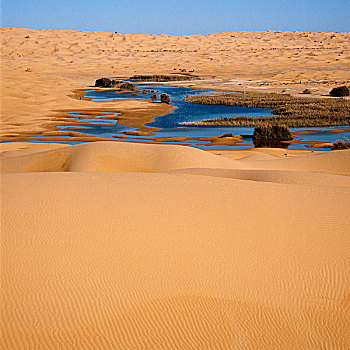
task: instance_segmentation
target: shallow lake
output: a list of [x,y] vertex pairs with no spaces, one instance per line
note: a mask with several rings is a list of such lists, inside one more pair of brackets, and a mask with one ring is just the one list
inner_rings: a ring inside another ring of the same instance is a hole
[[[154,142],[154,138],[161,137],[207,137],[220,136],[229,132],[235,135],[252,135],[255,128],[251,127],[179,126],[181,122],[196,121],[221,117],[244,116],[252,116],[252,117],[273,115],[270,109],[251,108],[238,106],[208,105],[203,105],[186,102],[182,99],[187,95],[193,95],[215,93],[215,91],[207,90],[198,90],[180,87],[166,87],[158,85],[138,85],[141,90],[139,93],[123,93],[111,90],[85,90],[85,96],[95,101],[123,99],[135,99],[152,100],[150,90],[156,91],[158,102],[162,93],[166,93],[170,96],[171,104],[177,108],[163,116],[155,118],[154,122],[145,125],[148,127],[161,129],[151,132],[155,135],[151,137],[139,136],[129,136],[125,139],[126,135],[120,133],[130,130],[134,130],[133,128],[121,126],[115,120],[101,119],[93,116],[89,119],[82,119],[81,124],[81,130],[76,124],[73,131],[82,132],[88,135],[109,138],[122,136],[124,140],[136,142]],[[294,133],[307,130],[311,133],[294,135],[294,142],[288,145],[288,149],[307,149],[306,145],[312,141],[332,142],[345,137],[350,138],[350,127],[344,127],[310,128],[295,128],[290,130]],[[251,138],[244,138],[241,142],[233,146],[209,145],[208,141],[189,140],[177,142],[171,141],[171,143],[183,144],[202,149],[242,149],[249,148],[254,146]],[[67,112],[73,115],[84,115],[84,111],[79,112]],[[59,127],[63,130],[69,130],[71,127]],[[142,93],[144,89],[148,93]]]

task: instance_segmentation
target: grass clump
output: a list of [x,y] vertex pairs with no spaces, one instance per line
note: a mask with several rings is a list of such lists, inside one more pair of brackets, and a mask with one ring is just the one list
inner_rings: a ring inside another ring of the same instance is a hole
[[339,86],[341,87],[336,87],[332,89],[329,93],[331,96],[336,97],[342,97],[349,96],[350,94],[350,89],[346,86]]
[[100,78],[95,81],[95,87],[110,88],[112,88],[119,84],[120,82],[113,79],[105,78]]
[[302,94],[312,94],[312,92],[308,89],[304,89],[306,90],[303,90]]
[[259,108],[269,108],[274,116],[267,116],[251,117],[245,116],[233,117],[229,117],[205,120],[200,122],[187,123],[184,125],[203,125],[240,126],[258,126],[262,123],[269,123],[275,125],[285,125],[291,128],[317,126],[322,127],[333,126],[350,125],[350,101],[343,99],[338,99],[303,97],[295,97],[285,94],[247,92],[245,93],[231,93],[208,95],[186,96],[185,101],[199,104],[241,106]]
[[139,81],[151,81],[155,82],[170,81],[183,81],[196,80],[200,78],[198,76],[190,75],[135,75],[129,78],[130,80]]
[[339,139],[334,142],[332,148],[332,150],[339,150],[346,149],[350,149],[350,140],[347,138],[343,139]]
[[164,93],[162,93],[161,96],[161,103],[171,104],[170,103],[170,96],[168,94]]
[[253,138],[253,140],[271,140],[288,141],[293,139],[292,135],[287,125],[273,125],[265,123],[262,123],[262,124],[254,129]]
[[132,91],[140,91],[140,89],[134,84],[127,82],[126,82],[122,84],[121,83],[120,88],[121,90]]

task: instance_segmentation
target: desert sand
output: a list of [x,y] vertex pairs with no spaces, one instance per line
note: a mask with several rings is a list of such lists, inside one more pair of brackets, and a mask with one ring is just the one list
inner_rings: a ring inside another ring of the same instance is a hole
[[338,151],[321,153],[289,151],[287,155],[278,150],[253,150],[236,153],[235,159],[181,146],[97,142],[73,146],[25,144],[2,144],[2,267],[3,300],[2,345],[4,349],[41,348],[200,349],[295,349],[346,348],[350,345],[349,330],[349,292],[350,284],[348,211],[350,203],[350,151]]
[[[265,149],[207,152],[183,146],[138,144],[94,140],[98,142],[71,145],[20,142],[0,144],[1,188],[1,349],[345,349],[350,347],[349,291],[350,287],[350,235],[348,214],[350,206],[350,150],[324,152]],[[320,95],[329,91],[331,86],[349,80],[349,33],[258,32],[213,34],[206,36],[146,36],[126,34],[18,29],[2,29],[1,140],[25,140],[34,135],[57,134],[56,125],[64,124],[67,110],[105,110],[123,113],[123,123],[134,122],[135,114],[148,119],[166,112],[165,107],[143,101],[96,102],[81,99],[76,90],[86,88],[101,76],[128,76],[135,73],[168,74],[176,68],[191,70],[208,80],[186,83],[198,87],[289,89],[296,93],[307,85]]]
[[212,88],[226,90],[283,91],[293,94],[299,94],[306,88],[312,91],[312,97],[328,94],[332,87],[342,84],[350,84],[350,33],[273,32],[238,32],[216,33],[208,35],[144,35],[92,32],[1,28],[1,97],[1,121],[0,136],[3,141],[18,139],[24,140],[30,136],[56,131],[56,125],[67,125],[68,121],[63,118],[68,116],[63,111],[76,110],[105,110],[123,113],[137,109],[153,109],[148,115],[155,116],[166,114],[160,105],[131,101],[120,101],[111,103],[80,100],[80,95],[73,90],[84,89],[94,84],[95,80],[103,76],[125,78],[137,74],[161,74],[180,73],[183,69],[201,77],[202,81],[174,83],[198,88]]

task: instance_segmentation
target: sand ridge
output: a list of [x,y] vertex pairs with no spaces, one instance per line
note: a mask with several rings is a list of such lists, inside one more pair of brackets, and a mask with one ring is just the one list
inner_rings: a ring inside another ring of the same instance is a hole
[[[242,153],[236,160],[185,147],[101,142],[74,146],[16,144],[3,144],[1,185],[2,201],[2,284],[7,287],[1,292],[4,301],[1,344],[4,349],[36,348],[119,349],[247,349],[334,348],[346,348],[350,345],[348,309],[350,281],[348,213],[350,193],[349,176],[334,175],[327,166],[315,173],[312,158],[321,159],[320,164],[338,162],[338,170],[348,174],[350,151],[338,151],[315,154],[311,152],[289,152],[289,158],[273,150],[265,150],[271,160],[257,160]],[[305,164],[303,171],[287,170],[288,164],[298,159]],[[285,164],[280,172],[268,169],[275,161]],[[72,168],[52,168],[53,164],[65,164],[68,158]],[[253,169],[259,161],[265,164],[265,170]],[[60,159],[57,152],[70,156]],[[255,151],[247,151],[247,155],[254,156]]]

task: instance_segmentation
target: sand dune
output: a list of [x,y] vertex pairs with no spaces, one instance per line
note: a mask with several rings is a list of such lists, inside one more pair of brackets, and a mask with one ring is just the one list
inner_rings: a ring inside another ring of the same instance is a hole
[[[0,131],[0,136],[18,136],[18,134],[39,134],[48,130],[55,130],[62,110],[90,110],[96,108],[96,102],[81,100],[69,97],[74,89],[84,89],[102,76],[128,77],[134,74],[167,74],[193,71],[204,80],[197,82],[186,82],[187,85],[201,88],[230,89],[236,90],[261,88],[265,90],[299,94],[306,88],[310,89],[314,96],[326,95],[334,85],[350,83],[349,69],[350,59],[349,33],[317,33],[295,32],[231,32],[206,35],[142,35],[89,32],[0,28],[2,49],[1,54],[2,63],[1,106],[2,121]],[[99,108],[107,108],[124,109],[124,101],[111,103],[98,102]]]
[[[242,169],[251,170],[269,170],[272,176],[278,178],[283,174],[294,172],[301,173],[297,176],[308,176],[312,179],[315,172],[321,173],[350,176],[350,152],[346,150],[314,153],[310,152],[288,151],[291,156],[285,158],[283,150],[265,149],[249,150],[241,152],[222,152],[226,157],[219,157],[211,153],[192,148],[172,145],[158,145],[116,142],[97,142],[78,145],[61,147],[57,144],[49,149],[45,146],[36,145],[35,149],[31,144],[21,143],[25,148],[16,150],[16,144],[2,144],[3,151],[0,156],[1,162],[1,172],[6,173],[75,171],[84,172],[144,172],[148,173],[187,169],[195,172],[194,168],[201,168],[224,169],[237,169],[243,174]],[[231,172],[222,172],[222,174],[234,174]],[[229,159],[231,154],[234,154],[234,159]],[[309,173],[309,175],[303,174],[301,172]],[[344,177],[338,177],[347,181]]]
[[[278,158],[278,152],[268,160],[253,161],[242,152],[238,159],[232,159],[185,147],[101,142],[74,146],[16,144],[2,144],[2,197],[2,275],[4,307],[2,311],[2,349],[36,348],[129,349],[294,349],[346,348],[350,346],[348,309],[350,281],[348,211],[350,200],[349,176],[333,175],[326,166],[315,173],[313,160],[331,164],[339,172],[348,173],[350,151],[328,152],[320,155],[309,152],[292,152],[296,158]],[[296,161],[304,164],[303,171],[285,170]],[[265,170],[253,169],[258,162],[265,163]],[[273,171],[276,161],[283,170]]]
[[192,169],[182,169],[169,172],[169,173],[180,174],[186,174],[208,176],[236,179],[255,181],[270,182],[289,184],[302,184],[312,186],[331,186],[350,187],[350,177],[337,176],[320,173],[309,173],[297,171],[273,170],[259,170],[233,169],[231,170],[227,169],[203,168],[199,169],[194,168]]
[[[5,349],[271,349],[350,349],[349,328],[350,253],[349,249],[350,151],[315,152],[274,149],[256,149],[232,152],[220,151],[207,152],[180,146],[100,142],[71,146],[19,142],[0,144],[1,188],[1,329],[0,348]],[[26,140],[32,136],[60,136],[57,126],[68,124],[66,111],[100,111],[120,113],[120,124],[137,123],[140,128],[144,121],[167,112],[162,106],[141,101],[95,102],[82,99],[74,90],[86,88],[102,76],[126,77],[136,74],[167,74],[193,70],[204,80],[185,83],[198,88],[283,90],[296,95],[307,87],[317,96],[327,93],[332,86],[349,82],[349,33],[259,32],[236,32],[189,36],[143,35],[1,28],[1,140]],[[78,141],[91,140],[74,134]]]
[[216,156],[193,148],[186,148],[181,146],[138,144],[132,144],[116,142],[96,142],[72,146],[41,152],[30,153],[24,155],[21,151],[17,157],[14,152],[8,156],[6,151],[1,162],[1,171],[5,173],[12,172],[50,172],[67,171],[90,172],[145,172],[147,173],[167,171],[172,169],[191,168],[199,166],[204,167],[231,167],[232,161],[225,158]]

